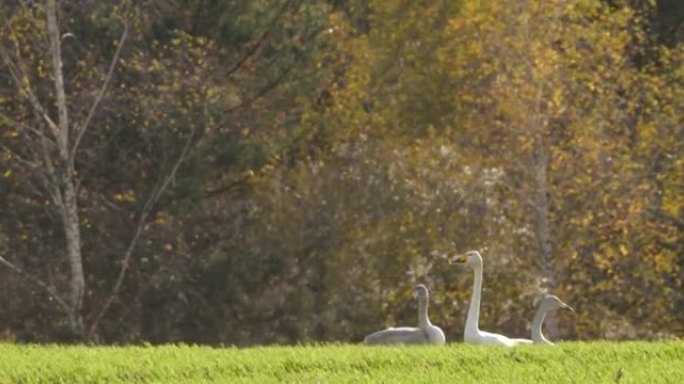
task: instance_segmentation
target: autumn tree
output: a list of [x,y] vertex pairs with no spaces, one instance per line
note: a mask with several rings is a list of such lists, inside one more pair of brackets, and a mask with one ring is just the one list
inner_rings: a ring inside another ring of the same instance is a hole
[[[212,209],[218,196],[231,197],[230,192],[269,162],[269,148],[280,151],[287,138],[262,129],[277,119],[279,128],[290,126],[297,112],[288,106],[297,101],[277,90],[287,83],[311,87],[316,78],[306,78],[308,50],[316,49],[325,19],[326,3],[303,5],[299,2],[243,2],[240,6],[199,1],[192,4],[193,14],[180,7],[145,8],[125,1],[118,4],[87,4],[82,7],[52,1],[37,5],[7,4],[2,32],[2,52],[5,87],[2,94],[3,172],[11,188],[3,195],[7,202],[31,211],[12,228],[12,215],[4,224],[2,264],[45,291],[66,316],[68,333],[77,339],[110,337],[119,326],[101,327],[108,316],[127,317],[120,310],[132,307],[125,302],[134,298],[152,273],[172,280],[179,267],[169,270],[168,258],[162,259],[158,251],[174,256],[173,264],[188,263],[187,248],[164,235],[180,228],[182,219],[203,221],[201,212],[191,218],[186,212],[199,206],[198,199],[209,198],[207,209]],[[233,19],[221,18],[235,10],[250,16]],[[64,258],[51,256],[60,253],[64,244]],[[196,23],[197,16],[210,22]],[[186,247],[195,247],[196,237]],[[47,253],[43,260],[33,255]],[[297,17],[310,21],[298,23]]]
[[[413,145],[436,154],[446,138],[465,168],[449,176],[461,181],[477,174],[481,182],[492,186],[480,211],[465,210],[450,219],[452,224],[480,220],[488,224],[466,237],[472,241],[455,243],[456,250],[471,246],[484,248],[488,265],[510,271],[509,280],[494,282],[498,302],[517,302],[500,313],[484,306],[484,320],[522,329],[534,298],[547,289],[573,298],[588,309],[567,333],[621,337],[650,334],[635,324],[622,334],[612,333],[629,319],[643,325],[657,318],[667,328],[677,316],[678,263],[672,254],[673,236],[665,247],[658,231],[644,233],[636,228],[668,226],[676,238],[677,214],[661,214],[656,225],[653,220],[656,210],[644,208],[664,191],[647,180],[655,175],[652,160],[665,158],[652,146],[658,140],[676,141],[677,133],[669,129],[678,97],[678,77],[672,71],[677,65],[678,50],[652,49],[647,7],[634,8],[601,2],[509,2],[487,3],[466,1],[452,13],[441,11],[439,2],[428,6],[398,2],[373,3],[369,33],[348,41],[347,50],[355,55],[344,79],[333,92],[334,102],[324,113],[324,123],[314,119],[310,126],[344,136],[345,146],[361,145],[352,135],[372,140],[375,154],[388,147],[400,152]],[[650,321],[635,315],[635,308],[643,307],[637,285],[660,298],[651,302]],[[626,272],[643,269],[654,272],[630,276]],[[589,312],[602,313],[602,323],[589,316]],[[473,193],[475,189],[454,191],[457,195]],[[419,163],[409,162],[406,166],[420,168]],[[445,272],[433,269],[433,277]],[[643,144],[651,150],[636,149]]]
[[[677,104],[675,77],[671,88],[662,82],[663,73],[650,65],[644,66],[637,53],[648,48],[649,40],[644,13],[628,6],[616,7],[600,2],[530,2],[492,3],[465,2],[462,18],[452,21],[453,35],[462,37],[461,43],[443,57],[449,63],[461,51],[453,67],[453,75],[465,79],[456,99],[456,107],[465,108],[467,139],[480,154],[484,165],[497,167],[504,172],[501,184],[520,205],[523,221],[537,246],[523,253],[534,252],[533,260],[541,273],[542,286],[560,291],[599,290],[606,300],[587,304],[594,311],[624,313],[643,302],[630,300],[631,289],[617,288],[633,277],[614,275],[618,269],[654,268],[649,253],[664,257],[671,252],[659,246],[646,251],[646,243],[657,243],[654,232],[637,250],[626,245],[650,219],[643,207],[648,194],[643,173],[644,160],[660,157],[656,152],[642,152],[636,147],[650,139],[648,133],[657,126],[669,126],[671,106]],[[665,293],[671,290],[669,273],[677,273],[668,268],[649,277],[651,289]],[[662,98],[653,93],[652,83],[661,84],[673,98],[662,104],[651,100]],[[665,315],[673,309],[669,304],[662,302],[651,304]],[[584,329],[590,319],[580,318],[578,325],[581,333],[602,331]],[[676,53],[661,51],[667,57]],[[668,256],[667,266],[675,262]],[[661,130],[665,137],[675,137]]]
[[412,323],[416,311],[408,296],[414,283],[426,283],[431,289],[433,319],[455,340],[462,331],[470,293],[471,273],[448,265],[444,256],[478,248],[486,258],[482,326],[516,336],[527,336],[535,299],[544,291],[553,291],[578,310],[577,317],[556,317],[558,336],[572,338],[627,338],[679,334],[684,316],[681,290],[683,213],[681,123],[683,57],[679,39],[665,31],[678,29],[671,2],[603,1],[413,1],[189,0],[185,1],[2,3],[0,87],[0,237],[1,277],[10,289],[0,295],[0,322],[9,329],[1,336],[55,341],[63,324],[72,337],[101,341],[185,341],[242,345],[309,340],[357,340],[380,324]]

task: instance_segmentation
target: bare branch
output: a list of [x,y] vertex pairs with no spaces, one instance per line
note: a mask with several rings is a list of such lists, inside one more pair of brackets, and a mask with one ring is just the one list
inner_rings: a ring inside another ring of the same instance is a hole
[[10,148],[3,144],[0,144],[0,149],[9,154],[13,160],[17,162],[22,165],[28,169],[32,170],[32,171],[39,168],[38,164],[20,155]]
[[[51,170],[50,166],[44,167],[39,163],[41,156],[43,162],[45,162],[46,152],[38,154],[34,151],[38,150],[32,145],[28,145],[27,147],[32,158],[26,158],[4,144],[0,144],[0,149],[7,153],[21,166],[36,176],[41,182],[43,187],[50,197],[55,205],[59,207],[61,204],[61,197],[54,181],[54,175],[50,174]],[[42,143],[46,140],[50,140],[39,130],[27,126],[26,128],[40,136],[38,139]],[[45,148],[43,145],[38,148]],[[53,182],[49,181],[53,178]]]
[[83,135],[87,129],[103,97],[107,90],[115,68],[120,56],[122,48],[127,37],[128,31],[128,23],[122,19],[124,30],[120,39],[119,40],[114,56],[111,62],[104,81],[93,103],[83,124],[77,128],[77,136],[75,141],[71,150],[71,156],[72,166],[78,148]]
[[2,44],[0,44],[0,55],[8,68],[12,79],[23,97],[28,100],[39,116],[44,119],[55,135],[57,136],[58,128],[54,121],[49,116],[33,92],[29,84],[24,85],[22,82],[28,82],[28,78],[21,69],[22,65],[14,62]]
[[195,135],[196,131],[193,129],[187,140],[181,153],[174,164],[169,174],[163,180],[159,187],[152,193],[144,205],[139,216],[134,234],[124,254],[121,267],[116,281],[109,296],[91,324],[89,331],[89,338],[92,338],[100,322],[111,306],[118,295],[126,275],[133,252],[144,229],[148,216],[158,201],[161,196],[167,189],[171,182],[175,177],[180,167],[187,157],[190,147]]
[[279,10],[276,15],[271,21],[266,29],[253,45],[248,50],[233,66],[229,68],[225,75],[230,76],[242,67],[247,60],[254,55],[266,40],[277,23],[290,5],[292,0],[287,0]]
[[59,187],[59,180],[58,180],[53,162],[49,152],[48,144],[56,145],[55,141],[48,141],[49,139],[43,134],[39,139],[39,148],[45,170],[45,176],[42,180],[44,187],[51,197],[56,206],[63,210],[63,200],[61,191]]
[[69,305],[58,295],[55,289],[38,278],[26,272],[21,268],[17,266],[0,255],[0,264],[4,265],[35,285],[41,288],[47,292],[50,296],[54,298],[61,308],[70,316],[72,316],[72,312]]
[[246,183],[253,175],[251,171],[241,174],[238,178],[218,187],[213,188],[209,188],[204,191],[204,196],[209,197],[214,197],[223,194],[236,188],[242,184]]
[[[19,90],[19,94],[30,102],[39,121],[44,119],[55,136],[57,135],[57,126],[47,113],[45,109],[41,104],[32,89],[29,78],[24,69],[26,66],[22,59],[20,45],[11,24],[8,19],[5,24],[10,33],[11,39],[14,44],[15,54],[17,62],[15,63],[4,46],[0,42],[0,54],[8,68],[12,79]],[[43,138],[46,138],[43,131],[35,129],[10,117],[5,114],[2,114],[5,118]]]
[[283,71],[278,77],[266,85],[261,89],[236,106],[231,108],[226,111],[228,113],[232,113],[248,106],[265,95],[270,91],[274,89],[280,85],[281,81],[290,73],[294,66],[290,66]]
[[21,129],[34,134],[39,137],[45,137],[44,132],[29,125],[23,122],[19,121],[8,115],[0,111],[0,118],[5,119],[7,123],[15,126]]
[[204,0],[200,0],[195,10],[193,18],[192,26],[190,30],[191,31],[191,35],[195,36],[200,21],[200,17],[204,8],[204,4],[205,6]]
[[684,229],[684,219],[679,218],[665,212],[659,208],[653,207],[648,209],[655,217],[661,219],[670,223],[674,225],[680,229]]

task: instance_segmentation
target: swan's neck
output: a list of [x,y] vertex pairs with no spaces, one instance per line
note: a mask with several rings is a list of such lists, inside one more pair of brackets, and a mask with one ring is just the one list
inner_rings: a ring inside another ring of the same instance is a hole
[[431,324],[428,318],[428,303],[426,299],[421,298],[419,301],[419,310],[418,314],[419,326],[420,328],[424,328],[430,326]]
[[473,268],[474,274],[473,288],[466,323],[466,331],[479,331],[479,318],[482,283],[483,276],[482,267],[478,266]]
[[540,307],[537,311],[533,319],[531,327],[532,329],[532,340],[536,342],[543,342],[547,341],[542,332],[542,327],[544,320],[546,316],[546,311]]

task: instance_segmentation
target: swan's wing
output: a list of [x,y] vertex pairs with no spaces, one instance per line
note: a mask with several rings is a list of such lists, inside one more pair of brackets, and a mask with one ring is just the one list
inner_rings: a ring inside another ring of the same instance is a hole
[[493,345],[506,346],[511,347],[517,345],[518,343],[512,339],[502,335],[488,332],[480,331],[478,344]]
[[434,325],[430,325],[427,329],[424,330],[430,343],[434,345],[444,345],[446,341],[445,333],[439,327]]
[[532,344],[533,342],[533,340],[521,338],[514,338],[510,340],[514,341],[517,344]]
[[412,327],[400,327],[396,328],[390,328],[372,333],[364,339],[364,343],[369,345],[378,344],[395,344],[399,343],[412,344],[418,344],[427,343],[428,341],[427,335],[421,329]]

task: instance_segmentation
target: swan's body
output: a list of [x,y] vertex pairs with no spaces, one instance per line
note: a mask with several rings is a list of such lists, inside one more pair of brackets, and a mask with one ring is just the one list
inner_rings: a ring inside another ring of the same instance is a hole
[[369,335],[364,339],[364,343],[369,345],[376,344],[394,344],[398,343],[411,344],[424,344],[429,343],[429,339],[426,333],[422,329],[414,327],[389,327],[389,328],[375,332]]
[[414,290],[414,297],[417,297],[419,301],[419,310],[418,314],[419,322],[419,327],[392,327],[372,333],[364,339],[364,343],[369,345],[378,344],[395,344],[399,343],[408,344],[421,344],[444,345],[446,340],[443,331],[429,321],[427,310],[429,295],[427,288],[420,283]]
[[481,255],[476,251],[469,251],[464,255],[457,257],[453,261],[459,263],[464,263],[473,269],[474,275],[473,290],[469,306],[464,334],[464,341],[471,344],[484,345],[515,346],[521,344],[531,344],[533,340],[509,338],[503,335],[482,331],[479,328],[479,317],[481,296],[483,273],[483,263]]
[[521,338],[512,338],[499,334],[476,330],[478,332],[464,333],[464,341],[468,343],[482,345],[495,345],[511,347],[522,344],[533,344],[532,340]]
[[572,308],[559,299],[557,296],[546,294],[541,300],[539,304],[538,309],[534,317],[532,324],[532,339],[534,343],[553,345],[553,343],[547,339],[545,337],[542,332],[542,326],[547,313],[560,309],[568,310],[575,312]]

